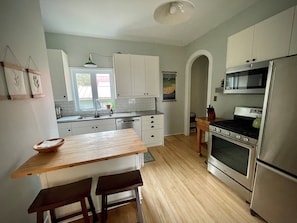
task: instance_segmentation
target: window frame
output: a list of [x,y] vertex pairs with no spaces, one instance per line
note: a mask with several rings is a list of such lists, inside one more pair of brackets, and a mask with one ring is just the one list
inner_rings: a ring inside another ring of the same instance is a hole
[[[113,68],[95,68],[75,67],[70,67],[70,71],[72,83],[73,96],[74,96],[75,111],[79,112],[90,111],[95,111],[96,109],[96,101],[99,99],[98,96],[96,77],[96,74],[104,73],[105,74],[109,74],[110,78],[110,85],[111,101],[114,105],[115,99],[115,86],[114,79]],[[77,85],[76,76],[77,73],[86,73],[90,74],[91,87],[92,97],[93,107],[88,109],[84,109],[80,107],[80,104],[78,94],[78,89]],[[100,110],[105,110],[106,108],[101,107]]]

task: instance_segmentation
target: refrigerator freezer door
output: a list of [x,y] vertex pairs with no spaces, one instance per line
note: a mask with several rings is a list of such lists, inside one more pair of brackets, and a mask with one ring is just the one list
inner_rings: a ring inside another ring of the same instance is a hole
[[269,223],[297,223],[297,179],[285,174],[270,167],[264,164],[257,162],[256,178],[252,198],[251,206],[251,210],[255,212],[262,217]]
[[297,136],[296,132],[297,124],[297,102],[296,98],[297,94],[297,56],[290,57],[273,61],[273,69],[269,68],[271,72],[268,76],[268,82],[271,81],[268,86],[269,93],[265,95],[263,113],[262,119],[264,118],[263,126],[261,126],[259,139],[260,151],[259,159],[285,171],[297,176]]

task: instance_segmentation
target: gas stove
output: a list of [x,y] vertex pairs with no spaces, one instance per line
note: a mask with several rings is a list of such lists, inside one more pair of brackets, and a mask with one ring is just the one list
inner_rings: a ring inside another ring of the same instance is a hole
[[234,111],[234,118],[231,120],[226,120],[214,122],[210,123],[210,132],[214,132],[227,138],[230,138],[242,142],[246,144],[256,145],[258,139],[259,133],[259,129],[252,126],[254,119],[261,116],[262,112],[262,108],[250,107],[236,107]]

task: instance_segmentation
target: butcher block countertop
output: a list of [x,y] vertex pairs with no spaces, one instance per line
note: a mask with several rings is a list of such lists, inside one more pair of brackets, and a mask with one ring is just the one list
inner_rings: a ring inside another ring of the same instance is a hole
[[78,135],[70,136],[64,138],[64,144],[59,148],[57,152],[45,153],[38,153],[30,158],[14,172],[11,175],[12,178],[16,178],[36,174],[44,173],[50,171],[82,165],[95,162],[117,158],[125,156],[147,152],[147,149],[139,137],[133,129],[125,129],[119,130],[102,132]]

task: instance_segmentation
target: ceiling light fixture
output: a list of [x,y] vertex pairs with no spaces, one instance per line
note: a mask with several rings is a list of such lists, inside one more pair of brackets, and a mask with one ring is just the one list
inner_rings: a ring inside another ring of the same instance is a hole
[[154,19],[158,22],[162,24],[171,25],[181,24],[181,23],[185,22],[190,19],[194,11],[195,7],[193,3],[187,0],[184,0],[180,1],[174,1],[168,2],[159,6],[155,11],[154,14]]
[[84,65],[84,67],[93,68],[98,66],[92,61],[92,56],[90,52],[88,60]]

